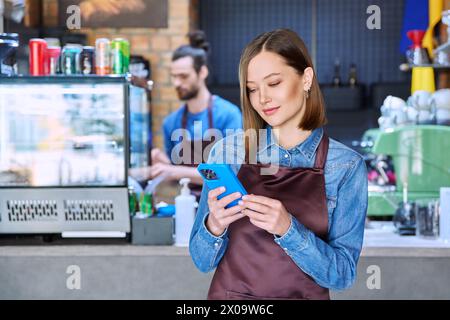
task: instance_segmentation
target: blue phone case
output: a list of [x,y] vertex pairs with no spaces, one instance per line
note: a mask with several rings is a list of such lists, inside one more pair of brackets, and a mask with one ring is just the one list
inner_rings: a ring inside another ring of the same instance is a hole
[[[201,175],[205,184],[207,185],[210,190],[213,189],[224,186],[226,188],[225,192],[219,195],[218,199],[224,198],[223,197],[236,192],[240,192],[243,196],[244,195],[248,194],[228,164],[209,164],[201,163],[197,168]],[[204,172],[201,170],[211,170],[216,175],[211,179],[207,179]],[[237,199],[232,202],[225,207],[229,208],[238,204],[239,199]]]

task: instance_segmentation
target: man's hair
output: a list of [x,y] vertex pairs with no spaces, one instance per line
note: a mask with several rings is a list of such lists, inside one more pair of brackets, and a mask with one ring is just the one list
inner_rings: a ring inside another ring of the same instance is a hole
[[187,57],[191,57],[193,60],[193,67],[198,74],[202,66],[207,66],[207,54],[210,48],[210,44],[206,41],[206,37],[204,32],[200,30],[196,30],[188,34],[190,45],[183,45],[176,49],[172,56],[172,61],[175,61],[181,58]]

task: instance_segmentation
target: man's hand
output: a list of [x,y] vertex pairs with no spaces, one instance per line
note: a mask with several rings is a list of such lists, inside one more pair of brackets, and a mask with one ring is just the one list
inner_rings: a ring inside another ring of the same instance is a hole
[[256,226],[267,231],[268,232],[275,235],[281,236],[285,234],[289,228],[291,223],[291,216],[287,211],[283,204],[278,200],[262,196],[252,195],[245,195],[239,203],[239,205],[243,208],[242,213],[249,217],[251,223]]
[[151,166],[144,167],[134,168],[129,169],[129,175],[135,179],[139,181],[153,179],[161,175],[165,175],[164,180],[170,180],[168,181],[178,180],[182,178],[190,178],[192,183],[199,184],[203,184],[201,176],[195,168],[185,166],[168,164],[163,163],[159,162]]
[[158,148],[154,148],[151,150],[151,154],[152,164],[162,163],[167,164],[171,164],[171,162],[169,158],[167,156],[165,152]]
[[177,166],[170,164],[160,163],[156,163],[150,167],[150,179],[154,179],[156,177],[162,175],[166,175],[166,180],[177,180],[178,178],[178,174],[181,168]]
[[129,169],[129,175],[138,180],[146,180],[153,179],[161,175],[166,175],[165,180],[177,180],[178,178],[177,174],[181,168],[174,165],[161,163],[157,163],[157,164],[150,166],[137,168],[133,168]]

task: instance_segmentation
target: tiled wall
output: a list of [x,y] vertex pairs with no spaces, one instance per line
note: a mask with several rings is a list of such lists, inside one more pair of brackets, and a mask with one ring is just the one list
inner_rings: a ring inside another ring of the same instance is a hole
[[310,0],[213,0],[200,0],[200,26],[206,33],[211,44],[212,84],[238,84],[238,66],[241,53],[245,45],[259,33],[282,27],[292,28],[298,32],[309,47],[311,43],[311,35],[310,31],[311,19],[311,11]]
[[[317,0],[317,70],[320,82],[324,83],[331,82],[334,69],[333,65],[336,58],[340,59],[341,67],[341,77],[345,84],[348,80],[348,74],[351,63],[355,63],[357,67],[358,77],[361,83],[370,84],[376,82],[388,82],[407,81],[408,74],[400,71],[398,67],[402,62],[403,57],[399,48],[403,16],[403,0],[392,1],[372,0],[341,0],[337,1],[323,0]],[[369,30],[365,24],[369,15],[365,12],[370,5],[379,5],[381,12],[381,29]]]
[[[244,46],[259,33],[282,27],[290,28],[299,33],[312,53],[313,29],[313,4],[316,8],[316,66],[319,82],[328,84],[332,79],[335,58],[339,59],[342,67],[341,78],[347,82],[349,65],[354,62],[357,66],[359,81],[368,84],[381,81],[399,81],[406,80],[406,75],[397,69],[403,58],[399,50],[399,44],[403,13],[403,0],[388,1],[374,0],[213,0],[200,0],[200,27],[206,31],[212,45],[211,59],[213,70],[213,84],[236,84],[239,58]],[[369,16],[366,12],[368,5],[378,5],[381,10],[381,30],[368,30],[365,22]]]
[[[153,126],[154,145],[162,147],[161,123],[163,118],[170,112],[179,107],[179,102],[170,81],[169,68],[171,54],[176,47],[187,42],[186,34],[199,25],[205,31],[212,48],[210,57],[211,75],[209,82],[214,85],[238,84],[237,72],[240,55],[246,43],[261,32],[282,27],[288,27],[299,33],[311,51],[312,45],[313,3],[316,7],[316,66],[319,82],[330,83],[333,73],[334,60],[338,57],[342,65],[341,77],[346,82],[348,69],[351,63],[357,63],[359,81],[366,84],[382,81],[403,81],[407,75],[397,70],[402,58],[398,46],[400,36],[403,7],[403,0],[388,1],[374,0],[192,0],[169,0],[169,27],[165,29],[119,29],[103,28],[81,30],[87,33],[90,45],[94,43],[97,37],[111,37],[123,36],[131,41],[132,53],[142,55],[151,61],[155,84],[153,95]],[[372,4],[378,4],[381,9],[382,30],[370,30],[366,29],[367,7]],[[57,26],[57,0],[43,0],[46,26]]]

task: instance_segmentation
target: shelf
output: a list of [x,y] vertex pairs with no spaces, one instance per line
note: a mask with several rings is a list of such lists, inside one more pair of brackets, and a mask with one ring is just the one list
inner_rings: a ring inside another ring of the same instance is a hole
[[445,52],[449,53],[450,51],[450,42],[446,42],[448,43],[443,44],[435,49],[434,52]]
[[60,74],[56,75],[36,76],[24,75],[4,76],[0,76],[1,82],[4,83],[21,83],[38,82],[43,84],[56,83],[71,83],[75,82],[88,83],[116,83],[120,82],[124,83],[128,83],[130,79],[129,79],[128,75],[108,75],[104,76],[96,75],[83,75],[79,74],[73,75],[65,75]]
[[450,65],[446,65],[430,64],[423,64],[419,65],[409,64],[404,63],[399,66],[400,71],[405,72],[410,72],[415,67],[430,67],[437,70],[450,70]]
[[432,64],[425,64],[419,65],[409,64],[410,69],[412,69],[414,67],[431,67],[435,69],[450,69],[450,65],[446,65]]

